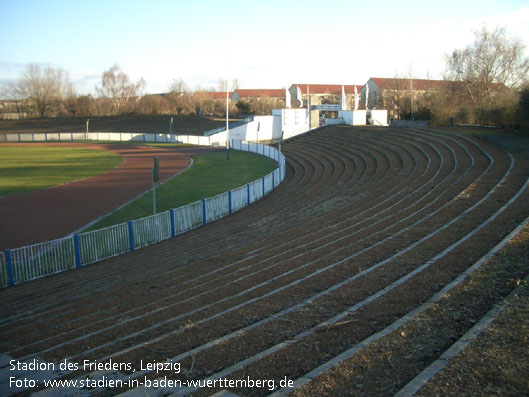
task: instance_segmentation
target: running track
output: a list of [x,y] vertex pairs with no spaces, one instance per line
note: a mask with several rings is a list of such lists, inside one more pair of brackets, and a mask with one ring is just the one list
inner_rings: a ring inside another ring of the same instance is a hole
[[[16,143],[10,145],[37,145],[79,147],[90,149],[106,150],[123,156],[124,162],[116,168],[99,175],[70,183],[27,193],[9,196],[0,198],[0,250],[11,249],[64,237],[134,198],[152,186],[152,178],[153,158],[157,155],[160,159],[160,181],[164,180],[189,166],[191,156],[213,150],[203,147],[167,149],[143,146],[107,144],[47,143],[49,144]],[[4,146],[11,144],[0,144]]]

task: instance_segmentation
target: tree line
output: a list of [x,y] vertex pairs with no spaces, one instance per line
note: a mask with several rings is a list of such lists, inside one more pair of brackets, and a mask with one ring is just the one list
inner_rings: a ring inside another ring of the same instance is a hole
[[[380,105],[394,108],[399,118],[424,119],[439,124],[447,124],[450,117],[458,124],[492,124],[506,127],[529,129],[529,58],[524,56],[524,46],[520,39],[508,36],[504,28],[497,28],[491,31],[484,27],[475,33],[475,41],[463,49],[456,49],[446,57],[445,79],[459,83],[442,89],[429,91],[417,96],[410,87],[394,88],[392,97]],[[145,80],[131,81],[118,65],[114,65],[102,74],[100,85],[96,86],[97,98],[90,95],[78,95],[67,71],[50,67],[42,68],[35,64],[30,64],[18,80],[8,82],[1,89],[2,99],[9,100],[15,112],[25,114],[31,117],[78,117],[135,114],[153,115],[160,114],[195,115],[210,115],[225,116],[226,110],[225,97],[212,95],[199,88],[191,91],[183,79],[173,80],[166,94],[142,95],[145,87]],[[269,114],[273,108],[284,106],[284,101],[262,98],[262,99],[229,104],[229,114]],[[219,80],[219,91],[226,91],[227,81]],[[230,85],[232,90],[239,86],[236,78]]]
[[445,84],[434,90],[427,90],[419,94],[410,85],[413,80],[410,76],[395,76],[395,86],[390,88],[392,95],[380,100],[379,105],[393,110],[399,119],[408,119],[427,120],[439,125],[446,125],[451,117],[454,123],[465,124],[494,125],[519,129],[529,129],[529,58],[524,56],[524,44],[517,38],[508,36],[504,28],[497,28],[491,31],[484,27],[475,32],[475,41],[463,49],[456,49],[446,57]]
[[[43,68],[36,64],[30,64],[17,80],[9,81],[1,87],[0,98],[9,101],[9,106],[3,109],[3,113],[12,112],[34,118],[67,117],[110,116],[129,114],[157,115],[162,114],[195,115],[212,115],[225,116],[226,110],[225,95],[211,96],[212,91],[205,91],[198,87],[192,92],[182,79],[176,80],[170,85],[168,93],[158,94],[143,94],[146,84],[143,78],[133,82],[117,63],[101,74],[101,84],[95,87],[96,97],[89,95],[78,95],[68,73],[60,68],[47,67]],[[229,104],[229,114],[235,114],[238,110],[235,104]],[[227,81],[220,79],[219,87],[225,86]],[[238,83],[236,79],[231,84],[237,88]]]

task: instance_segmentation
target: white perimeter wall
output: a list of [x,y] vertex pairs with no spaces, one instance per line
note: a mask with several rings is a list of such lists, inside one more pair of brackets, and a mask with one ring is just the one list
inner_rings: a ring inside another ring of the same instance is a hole
[[376,125],[388,126],[388,117],[387,110],[369,110],[366,112],[368,112],[367,116],[370,121],[370,124],[377,126]]
[[245,124],[234,128],[230,128],[229,135],[231,139],[246,141],[268,141],[274,139],[273,134],[273,123],[274,119],[273,116],[254,116],[254,120]]
[[274,109],[273,112],[274,121],[273,130],[273,135],[275,139],[281,138],[281,134],[283,131],[283,139],[287,139],[306,132],[310,130],[308,112],[306,108],[299,108],[295,109]]
[[[275,109],[272,116],[255,116],[253,121],[237,127],[230,129],[229,134],[230,139],[235,139],[245,141],[267,141],[280,139],[283,131],[283,139],[287,139],[305,132],[309,131],[309,123],[307,109],[301,108],[296,109]],[[211,136],[215,137],[217,134]]]
[[339,111],[339,118],[342,118],[345,124],[352,125],[366,125],[366,110],[347,110],[343,111]]

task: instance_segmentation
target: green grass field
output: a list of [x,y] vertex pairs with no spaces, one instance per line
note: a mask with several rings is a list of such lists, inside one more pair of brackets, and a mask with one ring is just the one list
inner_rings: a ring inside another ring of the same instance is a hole
[[123,162],[123,157],[109,152],[99,150],[70,147],[20,146],[0,146],[0,197],[17,194],[70,182],[99,174],[118,166]]
[[[277,166],[275,162],[262,156],[250,153],[231,150],[229,155],[231,160],[227,161],[225,151],[196,156],[192,167],[164,184],[157,186],[156,193],[157,213],[162,212],[236,188],[253,181],[273,171]],[[97,222],[86,230],[94,230],[151,215],[153,214],[153,204],[152,193],[148,192],[131,203]]]

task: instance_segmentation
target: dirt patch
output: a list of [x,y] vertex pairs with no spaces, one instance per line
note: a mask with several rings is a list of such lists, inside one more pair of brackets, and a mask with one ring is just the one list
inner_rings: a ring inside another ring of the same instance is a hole
[[[183,135],[202,135],[206,131],[225,126],[225,119],[213,117],[187,116],[126,116],[104,117],[89,117],[89,130],[93,132],[123,132],[146,133],[170,133],[170,121],[173,117],[173,133]],[[0,120],[0,134],[15,133],[39,133],[78,132],[86,132],[86,122],[87,118],[66,118],[64,119],[39,119],[17,120]]]

